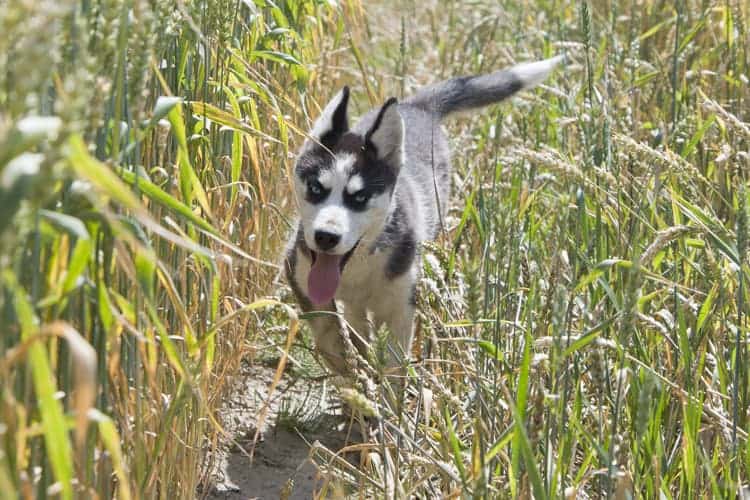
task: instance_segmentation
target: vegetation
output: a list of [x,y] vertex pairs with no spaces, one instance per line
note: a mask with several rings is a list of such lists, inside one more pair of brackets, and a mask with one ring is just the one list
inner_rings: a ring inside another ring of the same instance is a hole
[[[356,456],[316,447],[313,454],[325,479],[322,494],[354,493],[364,498],[400,497],[736,497],[750,487],[750,390],[748,386],[748,180],[750,164],[750,58],[746,1],[614,2],[505,1],[368,3],[314,1],[140,0],[9,2],[0,12],[0,448],[0,497],[91,494],[108,497],[192,496],[208,469],[206,450],[225,438],[215,417],[239,362],[271,351],[283,369],[286,341],[310,369],[307,334],[299,335],[287,294],[273,282],[293,206],[287,176],[293,153],[319,106],[344,82],[352,86],[359,111],[441,77],[489,71],[519,61],[565,53],[569,63],[538,90],[450,125],[455,147],[455,199],[439,240],[425,248],[414,359],[402,384],[370,384],[379,363],[359,361],[360,378],[340,395],[372,418]],[[311,380],[319,370],[286,370],[285,375]]]
[[322,1],[306,0],[283,2],[217,0],[188,2],[164,0],[42,1],[8,0],[0,10],[0,329],[0,498],[60,496],[139,498],[172,495],[192,497],[206,470],[206,452],[222,433],[215,419],[228,378],[248,351],[244,343],[264,325],[251,311],[274,304],[255,301],[268,293],[277,270],[274,257],[288,229],[281,214],[290,213],[286,175],[296,125],[306,126],[308,106],[315,115],[316,93],[330,53],[342,42],[344,5],[336,9]]

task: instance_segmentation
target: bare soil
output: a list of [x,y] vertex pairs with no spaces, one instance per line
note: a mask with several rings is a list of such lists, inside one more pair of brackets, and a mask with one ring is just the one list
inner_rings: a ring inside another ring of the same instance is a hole
[[261,428],[260,438],[252,450],[261,409],[266,401],[275,370],[269,367],[243,365],[242,372],[237,379],[231,396],[225,403],[220,416],[225,429],[229,431],[235,442],[218,451],[214,459],[213,484],[206,498],[213,500],[267,499],[312,499],[322,483],[317,468],[310,458],[310,446],[317,441],[335,452],[346,445],[348,423],[335,406],[331,385],[324,382],[296,379],[284,376],[272,397],[266,419]]

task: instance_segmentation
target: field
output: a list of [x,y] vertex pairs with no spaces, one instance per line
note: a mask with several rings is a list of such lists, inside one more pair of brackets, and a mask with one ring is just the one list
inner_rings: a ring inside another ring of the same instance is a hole
[[[347,424],[358,438],[315,446],[316,488],[322,498],[744,498],[750,494],[750,388],[748,384],[748,215],[750,163],[750,5],[742,0],[582,2],[504,0],[371,2],[352,0],[8,0],[0,10],[0,498],[192,498],[210,494],[218,453],[234,443],[250,455],[255,435],[243,440],[226,416],[245,405],[246,429],[272,427],[310,437]],[[442,78],[483,72],[556,54],[566,54],[567,63],[540,87],[475,115],[449,121],[455,160],[454,198],[438,240],[422,247],[423,275],[418,292],[417,339],[404,381],[378,384],[378,340],[370,360],[358,360],[355,380],[330,379],[314,356],[310,334],[279,274],[280,256],[295,215],[290,180],[296,150],[323,105],[343,85],[352,86],[354,114]],[[261,404],[230,403],[240,386],[261,392]],[[281,497],[297,499],[291,481]]]

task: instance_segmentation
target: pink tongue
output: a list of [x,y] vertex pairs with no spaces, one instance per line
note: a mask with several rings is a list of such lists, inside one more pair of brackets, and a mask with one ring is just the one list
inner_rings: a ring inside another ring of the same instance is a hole
[[308,279],[308,289],[310,298],[315,305],[322,305],[331,301],[334,296],[340,280],[340,264],[342,257],[341,255],[331,255],[322,253],[318,253],[315,261],[311,269]]

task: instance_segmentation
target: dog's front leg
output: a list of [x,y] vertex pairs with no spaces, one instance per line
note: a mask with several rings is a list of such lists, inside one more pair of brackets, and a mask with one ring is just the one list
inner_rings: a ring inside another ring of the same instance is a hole
[[320,316],[311,319],[310,325],[314,335],[316,349],[330,369],[338,374],[348,374],[348,370],[346,358],[346,350],[343,339],[344,331],[344,326],[337,311],[334,302],[324,307],[317,307],[315,312],[324,312]]
[[361,355],[367,358],[367,352],[369,344],[371,340],[371,325],[368,319],[366,308],[362,305],[357,304],[353,302],[344,302],[344,317],[350,328],[351,332],[350,337],[354,345],[358,350]]
[[415,296],[416,276],[403,276],[394,281],[394,286],[388,289],[388,293],[373,305],[373,311],[378,328],[384,324],[388,328],[389,334],[387,346],[386,368],[391,369],[402,366],[410,356],[413,336],[415,311],[416,311]]
[[414,283],[390,290],[387,299],[379,303],[378,311],[373,311],[378,326],[384,325],[388,328],[387,349],[384,360],[385,366],[384,376],[390,387],[384,394],[392,409],[399,411],[402,406],[405,383],[406,367],[410,357],[416,307],[414,299]]
[[344,374],[348,373],[347,363],[345,357],[346,350],[342,336],[344,335],[343,325],[334,303],[323,306],[313,307],[305,307],[305,303],[310,304],[306,297],[298,301],[303,312],[322,313],[310,319],[309,324],[313,334],[316,349],[330,370],[338,374]]
[[386,324],[390,332],[388,347],[387,368],[394,368],[403,366],[410,359],[414,327],[415,307],[411,304],[407,304],[402,307],[400,311],[395,311],[390,318],[386,320]]

